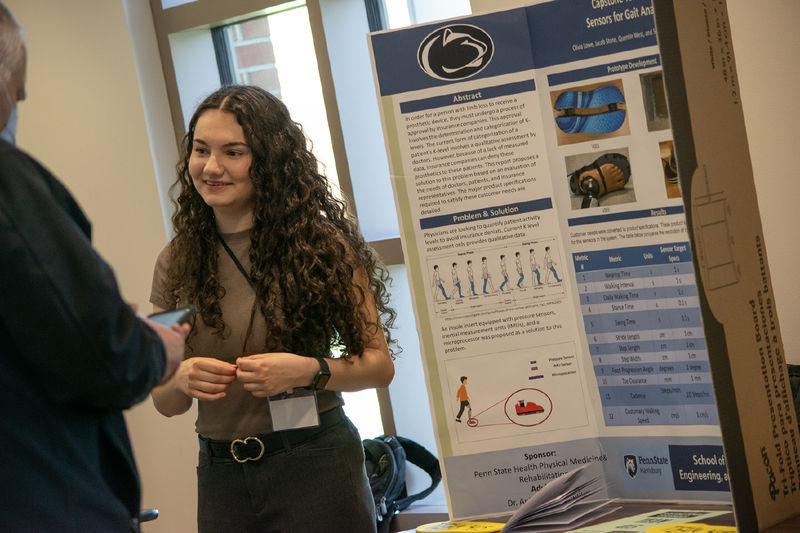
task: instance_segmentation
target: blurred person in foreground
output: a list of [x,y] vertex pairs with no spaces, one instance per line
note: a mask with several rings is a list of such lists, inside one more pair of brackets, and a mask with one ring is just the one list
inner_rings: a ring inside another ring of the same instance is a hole
[[15,147],[17,103],[25,98],[26,49],[23,31],[6,6],[0,3],[0,273],[0,487],[0,532],[130,532],[139,530],[140,483],[122,411],[143,400],[154,386],[171,377],[182,357],[188,326],[163,327],[141,318],[121,297],[112,270],[91,246],[89,222],[66,188],[38,162]]

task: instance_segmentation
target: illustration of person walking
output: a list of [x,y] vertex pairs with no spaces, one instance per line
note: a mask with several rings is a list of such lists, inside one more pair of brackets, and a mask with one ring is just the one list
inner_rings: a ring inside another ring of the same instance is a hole
[[466,388],[467,380],[468,380],[467,376],[460,376],[461,385],[457,391],[457,400],[460,404],[460,406],[456,419],[457,422],[461,422],[461,417],[465,409],[468,408],[468,419],[471,418],[472,412],[471,408],[468,394]]
[[530,257],[530,265],[532,272],[536,277],[537,285],[542,285],[540,274],[540,266],[537,262],[535,256],[535,252],[533,248],[529,249]]
[[516,269],[519,277],[518,281],[516,285],[520,289],[524,278],[524,274],[519,252],[515,252],[515,259]]
[[554,276],[557,283],[560,283],[561,281],[554,267],[557,263],[552,260],[550,253],[550,248],[549,246],[545,248],[545,259],[544,257],[545,266],[548,270],[545,281],[545,283],[549,283],[550,275],[551,271]]
[[494,288],[491,281],[491,277],[488,271],[487,257],[482,257],[481,262],[482,260],[482,268],[483,290],[483,294],[488,294],[487,287],[491,287],[491,292],[494,292]]
[[434,265],[433,285],[434,289],[434,298],[436,301],[436,289],[439,289],[446,300],[450,299],[446,293],[440,276],[439,269],[438,265]]
[[458,291],[459,298],[463,298],[463,294],[462,294],[460,281],[457,270],[457,263],[453,261],[452,265],[452,269],[451,273],[452,277],[453,285]]
[[500,254],[500,262],[501,274],[505,280],[501,284],[499,288],[500,291],[504,291],[504,287],[508,282],[508,274],[505,259],[505,255]]
[[467,264],[467,272],[468,278],[470,285],[470,289],[473,296],[477,296],[477,292],[476,294],[475,290],[474,275],[472,267],[472,261],[468,259]]

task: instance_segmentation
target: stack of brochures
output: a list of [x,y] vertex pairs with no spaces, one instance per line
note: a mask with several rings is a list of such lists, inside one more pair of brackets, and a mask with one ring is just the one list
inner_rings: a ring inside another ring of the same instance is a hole
[[501,532],[545,532],[568,531],[612,512],[617,509],[608,505],[612,501],[598,496],[607,494],[600,466],[596,464],[586,464],[551,480],[520,507],[507,522]]

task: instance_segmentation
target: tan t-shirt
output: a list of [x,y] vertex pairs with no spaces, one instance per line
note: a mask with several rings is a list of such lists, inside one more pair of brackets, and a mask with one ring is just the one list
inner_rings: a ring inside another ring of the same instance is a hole
[[[252,307],[255,299],[255,293],[220,243],[217,248],[218,258],[218,273],[221,285],[225,288],[225,295],[220,302],[223,317],[230,334],[223,340],[198,317],[195,321],[194,332],[186,349],[185,357],[212,357],[232,363],[241,356]],[[215,401],[198,401],[198,416],[195,427],[199,434],[214,439],[229,440],[273,431],[267,398],[257,398],[243,389],[241,382],[234,381],[226,391],[226,397]],[[165,290],[167,269],[169,264],[169,245],[160,252],[155,266],[150,300],[155,306],[168,310],[177,307]],[[246,271],[250,270],[249,252],[250,242],[249,230],[222,236]],[[264,352],[266,344],[264,316],[256,312],[251,336],[247,343],[245,356]],[[324,412],[343,403],[340,393],[322,390],[317,396],[319,412]]]

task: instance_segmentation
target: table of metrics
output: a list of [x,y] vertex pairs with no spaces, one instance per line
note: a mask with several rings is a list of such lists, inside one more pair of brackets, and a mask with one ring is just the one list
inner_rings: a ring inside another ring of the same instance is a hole
[[689,242],[677,242],[573,254],[581,307],[588,344],[601,399],[603,416],[607,426],[676,425],[718,424],[718,420]]

